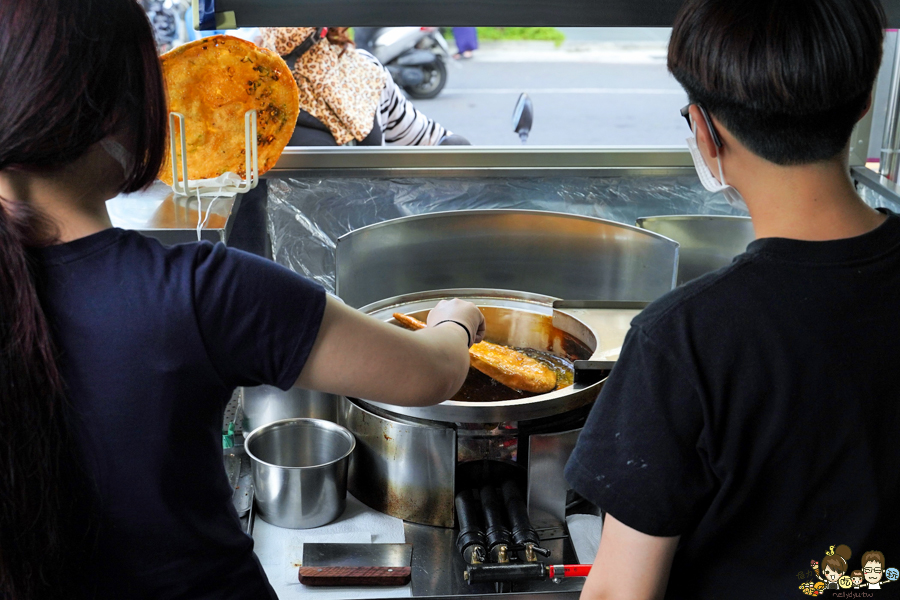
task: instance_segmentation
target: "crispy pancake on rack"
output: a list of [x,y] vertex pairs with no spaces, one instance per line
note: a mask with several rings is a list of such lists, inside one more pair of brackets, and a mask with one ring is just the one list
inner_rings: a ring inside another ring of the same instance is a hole
[[[201,39],[179,47],[163,55],[161,61],[169,99],[169,111],[184,114],[188,169],[190,180],[213,178],[230,171],[247,178],[245,163],[245,112],[254,108],[257,112],[258,167],[260,175],[274,166],[294,131],[299,111],[298,88],[284,60],[274,53],[239,38],[223,35]],[[165,183],[172,184],[172,169],[168,153],[159,176]],[[180,144],[176,143],[177,164],[180,164]]]

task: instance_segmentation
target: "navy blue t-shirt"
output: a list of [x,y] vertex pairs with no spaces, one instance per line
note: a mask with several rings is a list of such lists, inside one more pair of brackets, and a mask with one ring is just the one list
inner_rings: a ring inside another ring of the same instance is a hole
[[88,515],[95,537],[74,560],[85,579],[69,595],[110,598],[275,598],[252,551],[252,540],[242,532],[231,499],[232,492],[223,469],[221,435],[224,408],[236,387],[268,384],[287,389],[295,382],[315,341],[326,301],[323,288],[272,262],[216,244],[198,243],[167,247],[133,232],[109,229],[78,240],[37,251],[44,282],[42,298],[57,344],[78,447],[95,491],[93,514]]
[[[677,289],[652,304],[633,320],[619,359],[590,414],[565,471],[573,488],[629,527],[652,536],[680,536],[669,581],[666,598],[802,598],[799,585],[819,582],[810,561],[822,562],[831,548],[843,544],[852,549],[847,575],[866,566],[860,560],[868,550],[884,553],[887,569],[900,566],[900,377],[900,217],[891,213],[882,225],[861,237],[820,242],[773,238],[755,240],[730,266]],[[900,581],[881,585],[890,597],[900,596]]]

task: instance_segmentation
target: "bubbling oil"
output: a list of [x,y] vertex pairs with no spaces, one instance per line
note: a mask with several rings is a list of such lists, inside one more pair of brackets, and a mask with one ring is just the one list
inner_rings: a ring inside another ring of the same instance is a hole
[[[561,349],[562,355],[546,350],[516,347],[514,349],[544,364],[557,374],[557,390],[571,386],[574,381],[574,361],[590,358],[591,353],[590,349],[574,337],[560,330],[553,330],[554,343],[552,347]],[[504,385],[471,367],[466,380],[460,391],[450,399],[455,401],[478,402],[490,402],[520,399],[536,396],[541,394],[515,390]]]

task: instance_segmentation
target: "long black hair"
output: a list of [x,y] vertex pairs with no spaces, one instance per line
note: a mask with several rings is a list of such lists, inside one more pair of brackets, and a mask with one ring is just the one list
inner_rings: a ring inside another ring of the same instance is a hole
[[[150,25],[136,0],[0,0],[0,172],[14,170],[50,172],[83,156],[89,148],[112,133],[125,134],[136,153],[120,191],[135,191],[152,183],[164,157],[166,126],[165,92]],[[68,422],[70,414],[50,328],[40,302],[40,271],[31,249],[54,243],[54,225],[27,203],[0,197],[0,599],[57,598],[65,586],[67,557],[76,550],[78,529],[72,525],[86,515],[74,515],[72,498],[84,470],[75,462]]]

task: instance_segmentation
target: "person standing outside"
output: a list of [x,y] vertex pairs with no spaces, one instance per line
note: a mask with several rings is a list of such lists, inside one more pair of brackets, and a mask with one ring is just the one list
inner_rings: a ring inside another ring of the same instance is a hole
[[[385,67],[368,51],[356,48],[344,27],[311,28],[261,28],[259,43],[285,59],[298,86],[300,102],[300,113],[289,146],[334,146],[347,144],[371,146],[395,145],[402,146],[468,145],[468,140],[450,131],[420,111],[407,99]],[[262,179],[257,187],[244,195],[232,232],[232,243],[263,256],[268,251],[268,244],[259,232],[265,231],[268,185]]]
[[478,49],[477,27],[452,27],[454,39],[457,47],[457,53],[453,55],[455,59],[463,58],[468,59],[472,58],[474,50]]
[[[651,304],[633,322],[619,359],[590,414],[565,471],[571,487],[605,511],[604,535],[581,598],[740,598],[783,597],[795,588],[791,573],[828,540],[841,539],[853,547],[880,545],[887,552],[900,552],[900,528],[894,512],[900,504],[900,471],[880,466],[900,464],[900,394],[891,365],[900,361],[900,216],[867,206],[857,193],[849,172],[849,145],[854,126],[868,109],[882,54],[884,14],[878,0],[686,0],[676,17],[668,50],[668,69],[686,90],[691,103],[681,111],[691,129],[688,144],[705,188],[722,191],[732,204],[748,206],[757,239],[730,266],[678,288]],[[766,565],[750,586],[733,584]],[[847,485],[841,473],[854,473],[853,485]]]
[[147,15],[153,29],[158,51],[162,53],[172,49],[178,40],[178,17],[175,10],[172,6],[168,6],[161,0],[139,0]]
[[311,28],[261,28],[261,46],[277,53],[285,59],[299,88],[300,112],[297,129],[289,145],[316,146],[353,144],[362,145],[437,146],[451,138],[460,138],[420,111],[403,94],[388,71],[371,53],[356,48],[348,36],[346,27]]

